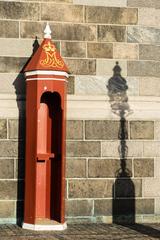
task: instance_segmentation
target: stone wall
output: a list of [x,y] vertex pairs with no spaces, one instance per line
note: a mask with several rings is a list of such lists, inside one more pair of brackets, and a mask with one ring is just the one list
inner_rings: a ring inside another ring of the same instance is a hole
[[[127,92],[128,100],[132,113],[126,119],[128,137],[124,140],[128,150],[126,164],[130,174],[129,178],[134,185],[136,211],[136,222],[160,221],[160,137],[160,76],[160,4],[158,0],[79,0],[29,1],[23,1],[0,1],[0,119],[0,222],[15,222],[17,218],[22,217],[23,207],[24,171],[25,105],[25,86],[24,77],[21,71],[33,51],[33,45],[37,44],[36,37],[40,43],[43,36],[43,30],[48,20],[52,30],[52,37],[69,67],[71,74],[68,84],[67,168],[66,190],[66,212],[68,221],[98,221],[111,222],[113,205],[113,187],[116,181],[117,171],[120,167],[119,145],[123,143],[119,140],[120,120],[112,111],[110,106],[106,87],[107,81],[113,74],[112,70],[117,59],[122,69],[122,74],[126,79],[129,88]],[[124,181],[119,190],[127,189]],[[125,199],[132,198],[126,193]]]

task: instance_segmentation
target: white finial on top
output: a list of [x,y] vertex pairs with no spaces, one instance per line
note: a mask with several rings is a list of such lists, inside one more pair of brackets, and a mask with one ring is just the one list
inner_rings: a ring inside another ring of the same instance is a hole
[[51,39],[51,30],[48,22],[47,22],[44,32],[45,36],[44,34],[44,38]]

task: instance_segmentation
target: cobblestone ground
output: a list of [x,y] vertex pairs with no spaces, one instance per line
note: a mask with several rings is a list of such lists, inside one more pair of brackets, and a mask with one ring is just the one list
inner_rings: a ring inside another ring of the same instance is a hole
[[0,240],[9,240],[7,239],[16,240],[28,240],[32,239],[37,240],[103,240],[112,240],[110,239],[120,240],[131,239],[131,240],[135,239],[137,240],[160,239],[160,224],[144,225],[138,224],[130,226],[115,225],[99,224],[71,224],[73,225],[68,225],[68,229],[62,232],[35,232],[22,229],[16,225],[0,225]]

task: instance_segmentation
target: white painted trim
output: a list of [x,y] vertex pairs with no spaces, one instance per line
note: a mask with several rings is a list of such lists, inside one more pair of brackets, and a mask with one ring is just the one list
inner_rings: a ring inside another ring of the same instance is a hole
[[61,71],[57,71],[43,70],[34,70],[36,71],[31,71],[25,72],[25,76],[28,77],[26,76],[39,75],[51,75],[64,76],[68,78],[69,76],[70,75],[66,72]]
[[62,231],[66,229],[67,229],[67,225],[66,223],[62,224],[46,225],[33,224],[23,223],[22,228],[25,229],[29,230],[42,231]]
[[65,79],[51,78],[29,78],[25,80],[27,81],[40,80],[44,80],[42,81],[48,80],[52,80],[50,81],[56,80],[60,81],[69,82]]

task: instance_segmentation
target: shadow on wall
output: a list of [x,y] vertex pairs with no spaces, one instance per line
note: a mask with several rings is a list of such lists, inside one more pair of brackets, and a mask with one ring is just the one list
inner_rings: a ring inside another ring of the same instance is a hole
[[25,111],[25,94],[26,90],[25,77],[23,71],[25,67],[28,63],[37,50],[39,46],[39,45],[38,41],[36,36],[33,45],[33,51],[31,56],[23,67],[15,80],[13,84],[15,88],[16,97],[17,105],[19,113],[18,122],[18,167],[17,165],[18,170],[18,174],[17,178],[18,182],[17,191],[17,202],[16,213],[17,223],[18,225],[22,225],[23,221],[24,205],[24,182],[25,162],[25,120],[26,116]]
[[112,78],[109,81],[107,86],[108,90],[109,99],[113,113],[114,113],[120,117],[119,138],[120,141],[118,149],[119,154],[120,158],[120,169],[116,173],[116,179],[114,184],[112,188],[112,198],[113,200],[112,205],[112,209],[113,223],[135,223],[135,189],[133,181],[131,179],[132,175],[131,171],[127,167],[127,162],[128,147],[126,141],[128,138],[128,134],[126,116],[132,113],[128,103],[127,88],[128,90],[127,82],[121,75],[121,69],[117,61],[116,65],[113,70],[114,73]]
[[112,188],[112,209],[113,223],[117,224],[122,225],[142,234],[144,234],[157,239],[160,239],[160,231],[154,227],[141,224],[136,224],[136,220],[135,218],[136,214],[135,201],[135,187],[133,182],[131,178],[133,173],[127,168],[127,163],[128,147],[126,141],[128,138],[128,131],[126,117],[133,112],[130,108],[128,103],[127,88],[128,90],[127,82],[121,75],[121,69],[117,61],[116,65],[113,70],[114,73],[112,78],[108,82],[107,86],[109,99],[113,113],[114,113],[120,117],[119,137],[120,143],[118,149],[119,154],[120,158],[120,167],[116,174],[116,179],[114,184]]

